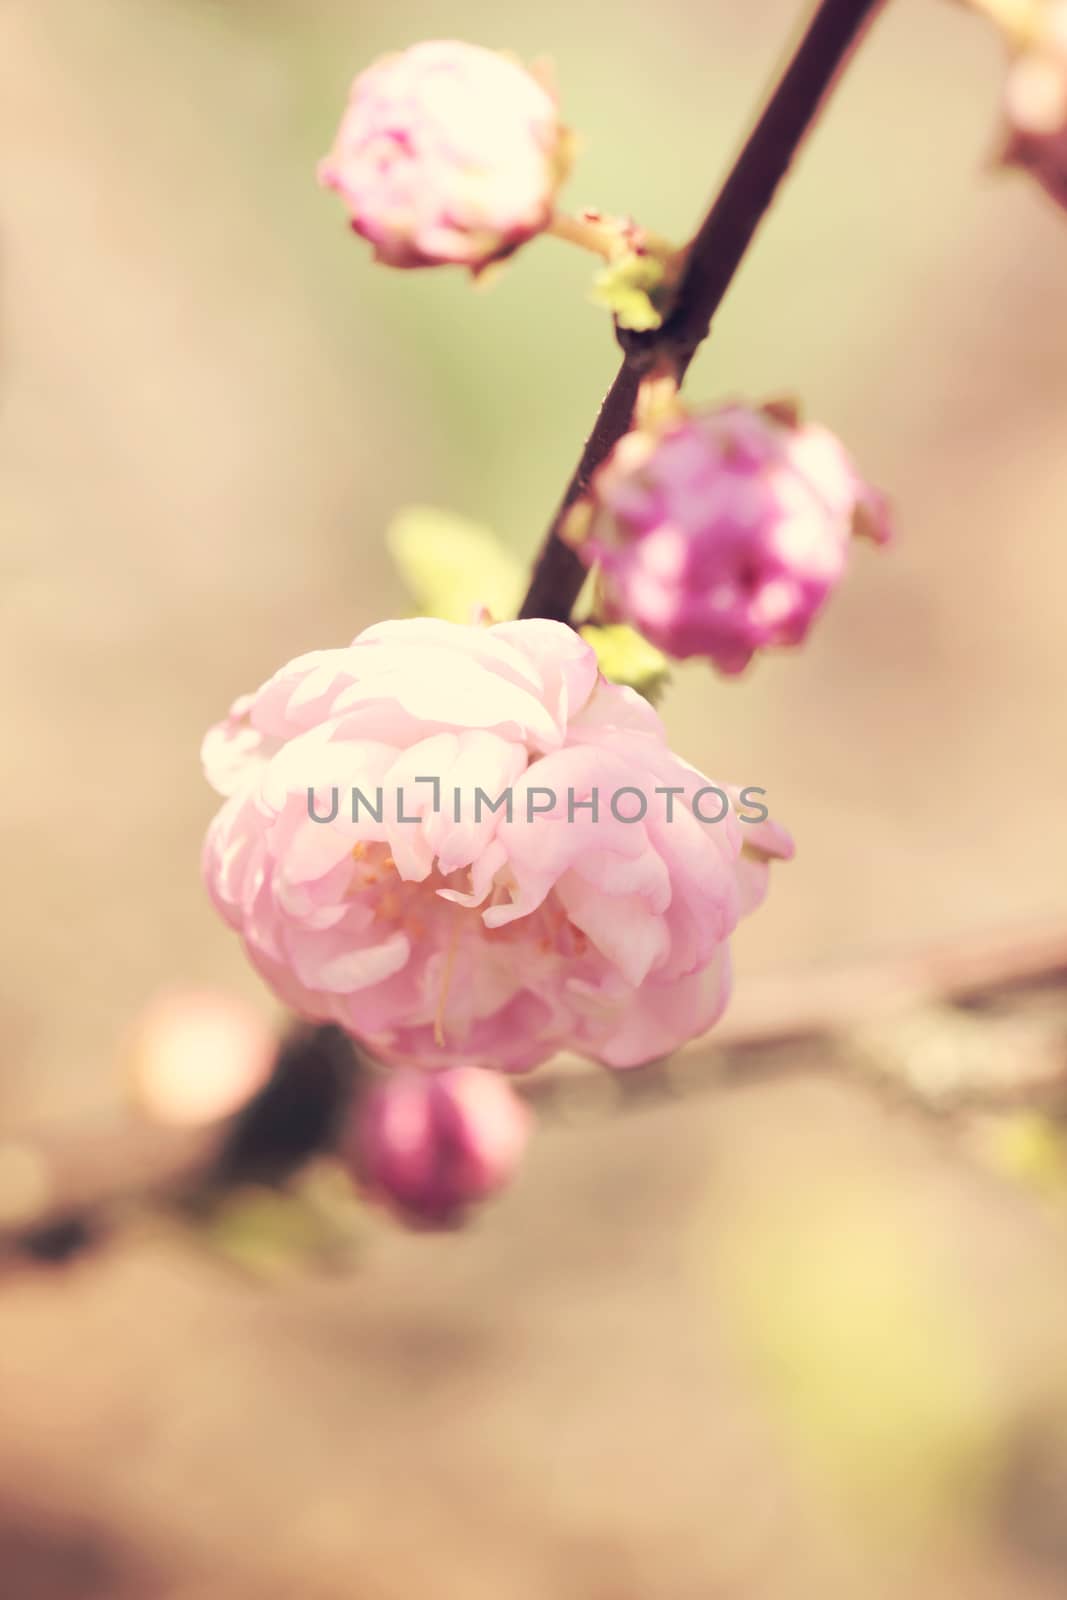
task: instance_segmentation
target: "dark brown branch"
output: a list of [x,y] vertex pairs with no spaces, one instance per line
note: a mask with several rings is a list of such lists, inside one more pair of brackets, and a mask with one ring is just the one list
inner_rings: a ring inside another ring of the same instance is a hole
[[723,186],[687,251],[672,311],[659,331],[643,335],[621,335],[625,356],[547,534],[520,615],[567,621],[585,577],[585,567],[560,536],[568,511],[585,493],[594,472],[630,427],[641,377],[665,360],[681,382],[787,170],[853,46],[884,0],[823,0]]
[[573,549],[562,540],[560,533],[568,511],[585,494],[593,473],[610,452],[614,445],[630,428],[641,376],[638,366],[628,357],[624,361],[605,399],[576,469],[554,518],[534,571],[529,589],[520,612],[521,617],[536,617],[567,622],[586,575],[586,570]]
[[884,0],[823,0],[723,187],[692,242],[673,311],[661,333],[678,354],[681,376],[710,328],[710,324],[759,225],[848,56]]

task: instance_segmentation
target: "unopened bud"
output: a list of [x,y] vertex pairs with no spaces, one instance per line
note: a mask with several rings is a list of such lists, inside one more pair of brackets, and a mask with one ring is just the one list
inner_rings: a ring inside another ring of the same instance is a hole
[[800,423],[794,409],[778,404],[758,410],[735,405],[690,416],[678,406],[653,425],[623,437],[593,480],[591,517],[575,542],[584,562],[599,565],[606,616],[630,624],[667,655],[679,658],[706,656],[724,673],[739,673],[759,649],[799,643],[843,573],[853,532],[883,541],[889,532],[884,501],[862,481],[840,442],[826,428]]
[[554,92],[512,58],[484,48],[455,41],[428,41],[382,58],[356,78],[332,151],[319,166],[319,180],[343,198],[354,230],[370,241],[379,260],[403,268],[457,263],[478,271],[549,226],[556,192],[569,166],[570,137],[560,124]]
[[486,1070],[460,1066],[436,1072],[396,1070],[371,1091],[361,1107],[354,1156],[358,1174],[369,1191],[409,1221],[426,1226],[450,1226],[460,1221],[469,1207],[486,1199],[509,1183],[519,1163],[528,1137],[530,1114],[503,1076]]

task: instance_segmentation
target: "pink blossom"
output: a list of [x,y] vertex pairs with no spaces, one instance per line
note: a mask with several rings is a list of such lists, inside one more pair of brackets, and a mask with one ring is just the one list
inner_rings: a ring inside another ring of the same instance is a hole
[[407,1219],[425,1225],[445,1226],[458,1222],[469,1207],[490,1197],[509,1182],[519,1164],[529,1134],[530,1114],[500,1075],[470,1067],[458,1067],[436,1072],[399,1070],[374,1088],[360,1109],[353,1163],[367,1189]]
[[881,540],[889,534],[881,499],[864,485],[840,443],[824,427],[797,424],[784,407],[755,410],[735,405],[693,416],[678,412],[655,428],[631,433],[620,442],[594,478],[592,519],[577,548],[587,565],[599,564],[605,616],[630,623],[665,653],[678,658],[706,655],[725,673],[739,673],[759,648],[799,643],[843,573],[851,534],[860,529]]
[[719,805],[707,779],[669,751],[660,717],[636,692],[599,679],[594,651],[568,626],[538,619],[481,626],[415,618],[371,626],[349,646],[301,656],[284,667],[206,736],[203,753],[208,780],[228,798],[210,826],[202,859],[207,886],[221,915],[242,935],[251,960],[283,1001],[305,1017],[338,1024],[384,1061],[427,1067],[467,1064],[523,1071],[565,1048],[620,1068],[659,1057],[711,1026],[725,1006],[730,986],[728,935],[763,895],[769,857],[791,855],[789,836],[769,821],[742,821],[743,798],[731,789]]
[[1005,112],[1009,132],[1003,158],[1006,163],[1027,169],[1061,207],[1067,207],[1067,0],[1056,0],[1035,12],[1034,30],[1011,62],[1005,89]]
[[320,182],[342,195],[354,230],[370,241],[379,260],[400,268],[459,263],[478,270],[544,229],[551,220],[555,194],[568,166],[569,138],[561,127],[554,94],[516,61],[488,49],[454,41],[428,41],[380,59],[356,79],[332,151],[319,166]]

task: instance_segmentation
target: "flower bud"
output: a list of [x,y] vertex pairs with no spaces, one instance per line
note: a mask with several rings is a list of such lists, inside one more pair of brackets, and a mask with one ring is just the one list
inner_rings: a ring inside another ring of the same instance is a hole
[[397,1070],[371,1091],[361,1108],[354,1165],[369,1191],[409,1222],[424,1226],[448,1226],[458,1223],[469,1206],[484,1200],[507,1184],[517,1167],[528,1137],[530,1114],[501,1075],[473,1067],[457,1067],[435,1072]]
[[399,268],[461,263],[476,272],[546,228],[551,219],[555,195],[569,164],[570,138],[560,124],[555,96],[537,78],[508,56],[457,41],[429,41],[381,58],[356,79],[332,151],[319,166],[320,182],[342,195],[354,230],[370,241],[379,260]]
[[608,620],[629,622],[662,651],[676,658],[707,656],[724,673],[739,673],[760,648],[799,643],[843,572],[851,533],[861,531],[882,542],[889,534],[881,497],[864,485],[840,443],[823,427],[799,424],[791,407],[750,409],[735,405],[692,416],[676,408],[651,427],[623,438],[593,479],[591,516],[581,534],[571,530],[586,565],[600,564],[603,610]]
[[1018,44],[1006,81],[1004,100],[1009,135],[1002,155],[1005,163],[1028,170],[1060,206],[1067,207],[1067,0],[1054,0],[1035,13],[1035,24]]

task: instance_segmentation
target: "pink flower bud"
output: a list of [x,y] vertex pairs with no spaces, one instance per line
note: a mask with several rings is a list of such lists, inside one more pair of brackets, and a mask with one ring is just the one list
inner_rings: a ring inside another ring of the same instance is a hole
[[1017,52],[1009,70],[1005,88],[1005,108],[1009,134],[1003,154],[1004,163],[1027,169],[1059,205],[1067,208],[1067,0],[1058,0],[1040,10],[1037,28]]
[[529,1133],[529,1113],[504,1079],[492,1072],[466,1066],[436,1072],[398,1071],[372,1090],[361,1111],[355,1165],[368,1190],[409,1221],[430,1226],[448,1226],[459,1221],[468,1207],[485,1200],[508,1183],[519,1163]]
[[593,480],[593,515],[578,549],[586,565],[600,564],[604,608],[609,619],[631,623],[665,653],[678,658],[708,656],[724,673],[738,673],[762,647],[798,644],[843,572],[851,533],[859,530],[881,541],[889,535],[881,498],[862,483],[839,441],[823,427],[798,424],[785,406],[756,410],[734,405],[694,416],[679,411],[651,430],[634,432],[623,438]]
[[400,268],[459,263],[477,271],[544,229],[551,220],[555,193],[568,167],[569,137],[560,125],[555,96],[515,60],[491,50],[454,41],[428,41],[380,59],[356,79],[332,151],[319,166],[320,182],[343,196],[354,230],[370,241],[379,260]]

